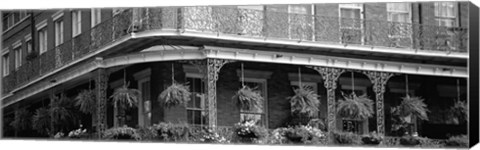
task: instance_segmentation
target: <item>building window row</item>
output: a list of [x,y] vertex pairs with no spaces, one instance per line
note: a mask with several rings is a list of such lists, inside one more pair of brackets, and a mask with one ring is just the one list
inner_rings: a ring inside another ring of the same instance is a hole
[[17,11],[9,13],[7,13],[2,16],[3,18],[3,31],[6,31],[13,27],[17,24],[23,20],[27,17],[27,11],[25,10],[21,10],[23,11]]
[[[22,51],[21,47],[22,43],[19,41],[14,44],[12,51],[12,56],[14,60],[14,66],[17,70],[23,63],[23,58],[30,54],[34,52],[32,36],[29,33],[25,38],[26,53]],[[56,13],[52,15],[54,26],[54,36],[55,46],[58,46],[64,43],[65,38],[64,37],[65,25],[63,17],[63,10],[61,10]],[[43,20],[35,26],[37,31],[38,46],[38,50],[39,54],[45,53],[48,49],[48,35],[47,20]],[[20,12],[8,13],[3,15],[4,22],[3,23],[3,29],[7,30],[11,28],[20,21],[27,17],[26,11],[18,11]],[[72,24],[72,37],[75,37],[81,34],[82,30],[82,11],[78,10],[71,10]],[[2,75],[5,76],[9,74],[9,54],[7,49],[2,55]],[[92,13],[95,21],[94,24],[99,24],[101,20],[100,19],[100,9],[92,9]]]

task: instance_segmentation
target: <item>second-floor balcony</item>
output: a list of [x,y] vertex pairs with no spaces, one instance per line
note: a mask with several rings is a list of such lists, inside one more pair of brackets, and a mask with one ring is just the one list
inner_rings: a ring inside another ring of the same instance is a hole
[[248,9],[241,9],[234,7],[207,6],[203,7],[176,7],[127,9],[107,20],[102,20],[102,23],[64,43],[39,55],[29,53],[29,60],[7,76],[3,78],[3,92],[7,93],[53,71],[95,52],[135,32],[153,31],[170,29],[180,33],[189,32],[238,36],[248,38],[285,40],[290,40],[299,42],[303,41],[343,45],[355,45],[375,47],[382,47],[424,51],[467,53],[468,35],[468,28],[454,27],[447,27],[409,23],[390,22],[382,20],[370,20],[329,17],[318,15],[294,14],[282,12]]

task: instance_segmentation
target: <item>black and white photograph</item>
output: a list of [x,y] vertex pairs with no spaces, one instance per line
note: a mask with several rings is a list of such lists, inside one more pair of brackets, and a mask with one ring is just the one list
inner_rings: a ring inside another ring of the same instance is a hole
[[479,15],[478,6],[470,1],[409,1],[347,2],[337,1],[300,3],[293,1],[286,3],[269,3],[226,5],[163,5],[94,7],[76,7],[15,9],[1,8],[0,117],[0,140],[95,142],[154,144],[253,145],[282,146],[321,148],[347,147],[352,148],[404,148],[467,149],[478,143],[478,93]]

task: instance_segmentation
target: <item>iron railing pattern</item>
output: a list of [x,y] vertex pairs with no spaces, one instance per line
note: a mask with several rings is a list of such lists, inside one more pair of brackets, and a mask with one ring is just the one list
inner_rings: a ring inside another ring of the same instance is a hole
[[235,7],[207,6],[197,7],[176,7],[142,8],[128,9],[97,25],[91,29],[25,63],[17,70],[3,78],[3,92],[7,93],[48,73],[97,50],[123,37],[131,31],[136,32],[154,30],[172,29],[181,32],[190,31],[207,33],[236,35],[251,38],[274,39],[282,39],[323,43],[352,44],[376,47],[389,47],[420,50],[454,52],[467,53],[468,28],[456,27],[446,27],[409,23],[404,23],[373,20],[351,19],[316,15],[294,14],[283,12],[268,11],[249,9],[240,9]]

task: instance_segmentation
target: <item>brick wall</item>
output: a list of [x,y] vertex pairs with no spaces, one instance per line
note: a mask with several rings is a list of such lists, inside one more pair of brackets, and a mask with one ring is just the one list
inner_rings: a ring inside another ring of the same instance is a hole
[[236,69],[240,68],[239,64],[234,63],[232,64],[227,64],[223,66],[219,74],[219,78],[217,82],[217,124],[220,126],[231,126],[240,121],[240,111],[235,102],[232,98],[237,90],[239,89],[240,85],[239,78],[236,73]]
[[151,124],[155,124],[165,120],[163,118],[164,114],[163,110],[164,111],[163,107],[160,106],[160,102],[158,100],[159,93],[162,91],[164,83],[162,79],[164,74],[161,72],[164,72],[163,69],[165,66],[159,63],[153,63],[151,69],[152,69],[151,76],[151,103],[151,114],[152,112],[151,120]]
[[290,81],[288,75],[284,69],[278,66],[273,72],[270,80],[268,80],[268,103],[269,109],[268,113],[269,117],[269,128],[275,128],[280,127],[285,125],[285,124],[289,119],[291,112],[291,106],[289,100],[286,98],[294,94],[291,88]]
[[420,3],[421,7],[421,22],[422,24],[431,25],[436,25],[435,18],[435,8],[434,3],[430,2],[422,2],[424,3]]
[[367,3],[365,4],[364,5],[364,19],[371,20],[382,20],[386,21],[387,19],[387,4],[385,3]]

